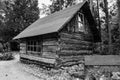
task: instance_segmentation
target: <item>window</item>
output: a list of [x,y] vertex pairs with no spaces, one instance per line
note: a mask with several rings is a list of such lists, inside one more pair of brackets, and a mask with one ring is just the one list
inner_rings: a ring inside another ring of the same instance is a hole
[[30,53],[40,53],[42,48],[42,45],[40,41],[30,40],[32,41],[28,41],[27,44],[27,52]]
[[84,15],[82,13],[78,13],[77,18],[77,31],[80,32],[84,32],[85,31],[84,26]]
[[73,18],[67,25],[67,28],[68,32],[85,32],[85,21],[84,23],[85,20],[84,15],[81,13],[79,13],[74,17]]

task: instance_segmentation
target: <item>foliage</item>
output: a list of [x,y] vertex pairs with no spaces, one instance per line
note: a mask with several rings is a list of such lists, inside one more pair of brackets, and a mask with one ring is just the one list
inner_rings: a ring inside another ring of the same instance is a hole
[[[22,31],[24,29],[27,27],[39,18],[39,14],[38,1],[36,0],[15,0],[13,4],[8,2],[6,2],[6,4],[8,8],[9,9],[5,16],[6,16],[7,19],[6,24],[7,30],[8,28],[11,33],[7,40],[11,39],[12,38]],[[10,6],[9,8],[8,6],[9,4]],[[9,38],[10,37],[11,35],[11,38]]]
[[[10,41],[15,36],[27,27],[34,22],[39,18],[39,14],[38,1],[36,0],[4,0],[0,2],[0,7],[1,5],[0,12],[0,42],[3,44]],[[4,48],[4,45],[3,46]]]
[[[51,5],[47,6],[44,4],[43,5],[43,9],[42,7],[43,14],[44,14],[48,15],[61,10],[65,9],[65,8],[69,7],[78,3],[76,0],[49,0],[53,3]],[[79,0],[79,2],[82,2],[84,0]]]
[[0,60],[12,60],[14,58],[12,53],[8,52],[3,53],[5,54],[0,54]]
[[[109,40],[110,40],[109,36],[111,33],[111,40],[112,54],[119,54],[119,47],[116,45],[119,45],[119,39],[120,41],[119,32],[120,31],[119,28],[120,26],[118,24],[119,20],[118,22],[119,19],[118,14],[119,13],[118,10],[119,12],[118,8],[117,3],[116,1],[118,0],[107,0],[108,2],[108,23],[106,23],[106,15],[107,17],[106,13],[105,0],[98,0],[99,2],[99,13],[100,17],[101,31],[101,35],[102,41],[101,45],[100,45],[96,46],[99,48],[100,46],[102,47],[102,51],[100,50],[98,51],[103,53],[101,54],[109,54],[108,51],[109,47],[108,43],[109,45]],[[93,1],[94,3],[94,11],[95,9],[94,14],[96,15],[94,15],[97,21],[98,12],[97,9],[97,2],[95,0]],[[111,29],[110,34],[108,34],[108,28],[109,28]]]
[[[98,24],[97,26],[99,26],[99,25],[98,21],[99,23],[98,17],[100,14],[100,19],[101,35],[102,41],[101,45],[99,45],[96,46],[100,49],[100,46],[102,47],[102,50],[103,51],[99,50],[100,54],[102,51],[102,55],[103,54],[110,54],[108,53],[109,45],[109,40],[111,39],[111,44],[113,51],[112,49],[112,54],[119,54],[119,48],[120,50],[119,46],[120,42],[119,44],[120,40],[119,42],[120,39],[119,34],[120,29],[119,26],[120,28],[119,24],[118,26],[120,19],[119,20],[120,16],[119,17],[116,15],[120,15],[120,14],[118,14],[120,10],[119,7],[119,3],[120,1],[119,0],[90,0],[94,3],[93,4],[89,6],[93,6],[94,11],[93,13],[96,20]],[[51,0],[52,2],[53,3],[49,6],[50,12],[50,13],[54,13],[55,12],[63,9],[76,4],[75,1],[77,0]],[[111,28],[111,30],[109,34],[108,33],[108,29]],[[97,1],[98,1],[98,5],[97,6]],[[98,14],[98,10],[99,8],[99,12]],[[110,37],[109,35],[111,35],[111,38]],[[109,10],[108,11],[108,12],[105,11]],[[107,4],[108,1],[108,6]],[[118,2],[118,6],[117,4]],[[80,1],[81,3],[81,0]]]
[[53,12],[59,11],[72,5],[74,4],[72,3],[76,0],[51,0],[52,2],[52,3],[49,8],[50,8],[51,13],[55,13]]
[[39,17],[39,11],[38,4],[38,0],[4,0],[0,1],[0,43],[2,43],[4,49],[5,46],[4,45],[5,43],[10,41],[15,36],[31,24],[36,21]]

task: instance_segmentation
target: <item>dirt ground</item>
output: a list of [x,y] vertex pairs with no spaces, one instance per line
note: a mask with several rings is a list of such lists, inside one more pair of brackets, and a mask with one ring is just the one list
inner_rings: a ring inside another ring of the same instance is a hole
[[26,72],[23,70],[22,69],[21,67],[23,67],[19,65],[21,64],[19,61],[19,55],[15,55],[15,59],[14,60],[6,61],[0,61],[0,80],[42,80],[37,77],[31,74]]

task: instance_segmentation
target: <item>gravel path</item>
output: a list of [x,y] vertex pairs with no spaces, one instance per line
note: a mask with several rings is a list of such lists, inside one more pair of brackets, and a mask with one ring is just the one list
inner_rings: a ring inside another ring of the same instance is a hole
[[19,55],[15,55],[15,59],[10,61],[0,61],[0,80],[42,80],[37,77],[33,76],[33,75],[28,73],[21,69],[23,68],[20,67],[23,67],[18,65],[20,65],[19,60]]

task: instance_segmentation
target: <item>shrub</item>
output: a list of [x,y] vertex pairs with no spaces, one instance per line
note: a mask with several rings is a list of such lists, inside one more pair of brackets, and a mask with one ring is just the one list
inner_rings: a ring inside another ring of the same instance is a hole
[[14,58],[11,52],[4,52],[6,53],[2,53],[0,56],[0,60],[10,60]]

